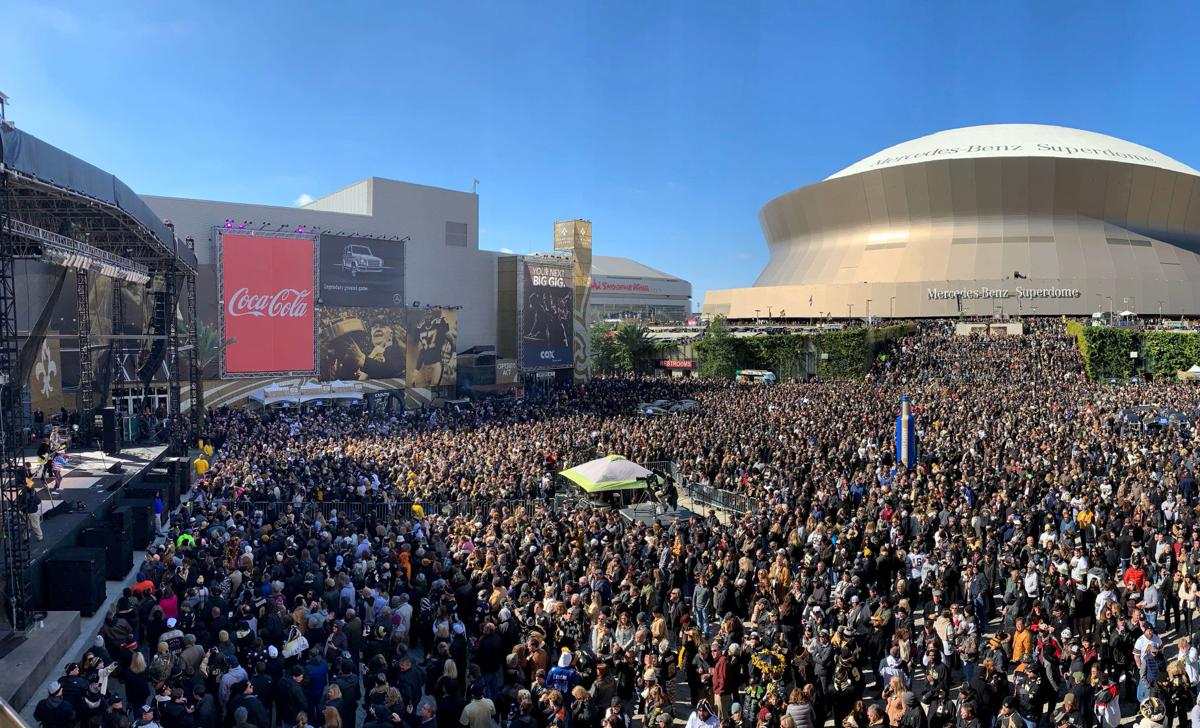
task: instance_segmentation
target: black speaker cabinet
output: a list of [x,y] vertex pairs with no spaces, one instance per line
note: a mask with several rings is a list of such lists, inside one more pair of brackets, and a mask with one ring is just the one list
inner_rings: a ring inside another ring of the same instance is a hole
[[105,571],[106,557],[104,548],[66,548],[54,552],[44,561],[44,577],[47,609],[53,611],[78,611],[85,616],[92,616],[105,602]]
[[181,497],[189,491],[191,486],[192,464],[187,458],[177,458],[171,465],[176,480],[178,493]]
[[131,498],[122,500],[120,505],[113,513],[126,509],[130,510],[131,528],[128,532],[131,536],[130,541],[134,550],[142,550],[153,541],[155,536],[154,517],[154,500]]
[[[115,508],[110,514],[108,521],[111,525],[112,529],[122,531],[127,534],[131,534],[133,529],[132,510],[128,508]],[[104,527],[111,527],[106,525]]]
[[80,539],[80,546],[91,548],[104,548],[106,557],[105,568],[105,579],[112,581],[122,581],[133,568],[133,549],[127,532],[108,527],[86,529],[82,533]]
[[101,439],[103,452],[110,455],[118,454],[122,447],[121,424],[115,408],[110,406],[100,409],[101,425]]

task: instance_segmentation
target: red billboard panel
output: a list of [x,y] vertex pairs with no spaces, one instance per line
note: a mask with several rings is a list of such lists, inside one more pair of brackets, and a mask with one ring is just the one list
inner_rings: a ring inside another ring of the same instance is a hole
[[222,313],[225,340],[224,371],[230,375],[315,372],[314,275],[314,239],[224,234],[221,241]]

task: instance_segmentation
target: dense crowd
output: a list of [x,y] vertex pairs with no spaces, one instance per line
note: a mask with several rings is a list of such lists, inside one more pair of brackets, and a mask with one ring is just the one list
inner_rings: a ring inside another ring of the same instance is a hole
[[[626,728],[686,723],[687,728],[870,728],[1112,728],[1137,711],[1148,725],[1200,727],[1200,656],[1192,638],[1200,573],[1200,537],[1193,472],[1198,444],[1185,418],[1144,426],[1126,415],[1130,407],[1158,403],[1189,415],[1200,411],[1200,390],[1173,384],[1096,385],[1086,381],[1075,343],[1053,322],[1018,337],[959,337],[937,324],[897,343],[864,381],[766,385],[605,378],[535,401],[495,401],[383,419],[348,410],[212,413],[213,462],[106,620],[94,646],[55,683],[37,711],[44,725],[220,727]],[[576,498],[553,499],[557,470],[609,452],[640,462],[675,461],[680,479],[756,497],[755,509],[724,520],[708,515],[643,524]],[[896,464],[893,443],[897,402],[910,395],[918,421],[918,464],[910,470]],[[659,418],[636,415],[637,401],[697,399],[692,412]],[[483,504],[468,513],[423,506],[447,501]],[[395,505],[386,516],[350,504]]]

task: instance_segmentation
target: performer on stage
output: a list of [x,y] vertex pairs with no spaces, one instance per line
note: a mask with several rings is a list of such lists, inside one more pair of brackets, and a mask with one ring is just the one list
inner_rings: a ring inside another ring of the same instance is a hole
[[63,468],[69,463],[69,459],[64,452],[59,451],[55,453],[52,459],[52,470],[56,484],[53,487],[53,491],[58,491],[61,487],[63,475]]

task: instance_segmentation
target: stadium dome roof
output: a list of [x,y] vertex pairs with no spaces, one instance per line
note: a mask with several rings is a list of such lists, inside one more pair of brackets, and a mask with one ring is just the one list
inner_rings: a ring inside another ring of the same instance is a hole
[[892,146],[857,162],[825,179],[834,179],[872,170],[938,160],[1001,157],[1047,157],[1117,161],[1149,166],[1180,173],[1200,176],[1199,172],[1155,150],[1108,135],[1060,126],[1032,124],[996,124],[958,128],[935,133]]

